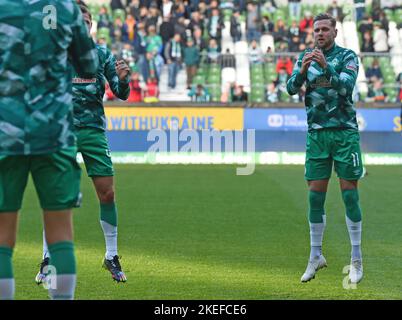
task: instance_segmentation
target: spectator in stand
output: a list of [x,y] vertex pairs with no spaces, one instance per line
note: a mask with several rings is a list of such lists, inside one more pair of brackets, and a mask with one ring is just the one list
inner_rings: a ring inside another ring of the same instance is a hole
[[163,19],[163,21],[159,28],[159,33],[162,39],[163,46],[164,48],[166,44],[174,35],[174,25],[170,17],[171,16],[165,16]]
[[342,22],[343,22],[344,16],[342,7],[338,5],[338,4],[337,0],[333,0],[331,5],[328,7],[327,12],[328,13],[334,17],[337,21]]
[[207,27],[208,33],[210,37],[211,38],[216,39],[219,47],[220,47],[222,35],[222,30],[224,27],[223,19],[220,15],[219,9],[215,8],[214,8],[211,13],[211,17],[209,19]]
[[146,86],[144,90],[144,99],[143,97],[144,102],[149,103],[154,103],[159,101],[159,93],[158,80],[154,77],[150,76],[146,84]]
[[377,79],[375,79],[375,80],[371,86],[369,86],[368,97],[367,95],[366,101],[369,102],[387,102],[387,99],[386,94],[383,89],[383,86],[381,80]]
[[188,94],[191,98],[191,101],[196,102],[210,102],[211,97],[208,90],[203,85],[199,84],[197,86],[192,88]]
[[361,52],[374,52],[374,44],[371,32],[369,31],[365,31],[365,32],[363,35],[363,39],[361,47]]
[[208,63],[217,63],[219,58],[220,52],[217,42],[215,39],[211,39],[210,38],[209,43],[207,50]]
[[191,31],[191,34],[193,34],[196,27],[200,28],[202,31],[204,28],[204,23],[203,19],[204,17],[197,11],[195,11],[191,13],[191,19],[188,25],[187,24],[187,29]]
[[106,80],[105,87],[105,92],[102,100],[105,101],[111,101],[116,100],[116,98],[113,92],[110,87],[109,83]]
[[121,0],[111,0],[110,5],[110,6],[112,10],[113,11],[117,9],[120,9],[125,10],[125,6],[123,4]]
[[127,101],[131,103],[142,102],[143,98],[142,88],[141,88],[140,84],[139,73],[138,72],[134,72],[131,74],[129,86],[130,88],[130,93],[128,98]]
[[292,20],[291,26],[290,27],[288,31],[288,38],[290,39],[294,36],[300,37],[301,35],[300,29],[298,25],[296,20]]
[[379,21],[381,24],[382,30],[383,28],[386,32],[388,36],[389,30],[389,22],[386,16],[384,11],[382,10],[381,9],[379,16]]
[[145,39],[147,46],[146,48],[147,52],[154,52],[155,50],[159,53],[161,53],[163,48],[163,42],[161,36],[156,33],[156,26],[151,24],[148,28],[148,34]]
[[225,68],[236,68],[236,59],[235,55],[231,53],[229,48],[227,48],[225,53],[220,55],[218,59],[218,63],[221,67],[222,69]]
[[130,14],[138,21],[140,20],[140,1],[138,0],[131,0],[131,1],[127,9],[127,12]]
[[268,45],[266,52],[264,56],[264,62],[267,63],[274,63],[274,56],[272,50],[273,49],[269,46]]
[[196,74],[198,65],[200,60],[200,54],[199,50],[194,44],[194,42],[192,38],[188,38],[187,41],[187,45],[184,50],[184,62],[186,66],[187,78],[187,89],[190,89],[193,79]]
[[269,12],[270,14],[274,14],[277,9],[277,5],[275,1],[276,0],[265,0],[262,6],[265,12]]
[[274,38],[275,42],[285,41],[286,43],[288,40],[288,31],[286,26],[283,20],[279,18],[276,23],[274,31]]
[[260,31],[261,29],[260,24],[260,20],[259,11],[257,7],[254,3],[250,2],[247,6],[247,16],[246,23],[247,37],[247,41],[250,42],[254,39],[258,40],[261,36]]
[[202,30],[199,28],[195,28],[193,34],[193,38],[195,46],[199,48],[200,53],[207,50],[207,44],[205,40],[202,36]]
[[186,21],[184,17],[182,16],[178,18],[177,18],[175,23],[174,26],[174,33],[176,34],[180,34],[182,41],[183,46],[186,43],[184,42],[187,37],[186,30],[187,28],[185,22]]
[[302,35],[302,40],[308,49],[309,48],[314,48],[315,46],[313,34],[313,28],[309,28],[311,27],[307,28],[306,27],[305,31],[301,33]]
[[165,58],[167,62],[168,66],[168,87],[173,90],[176,86],[176,82],[177,74],[181,66],[183,55],[183,50],[181,42],[181,34],[176,33],[172,39],[166,44],[165,49]]
[[363,19],[360,24],[358,28],[358,31],[363,35],[366,31],[370,31],[368,32],[372,33],[374,29],[373,25],[373,21],[372,17],[367,15],[368,14],[364,14]]
[[264,16],[263,15],[262,20],[261,30],[263,34],[273,34],[275,27],[273,23],[272,21],[271,23],[269,16]]
[[148,52],[146,52],[145,56],[145,60],[141,67],[142,67],[141,72],[143,79],[144,82],[147,83],[149,78],[152,77],[156,79],[158,79],[158,74],[157,67],[155,61],[154,55],[152,51]]
[[112,21],[112,19],[108,12],[108,8],[106,6],[102,6],[100,9],[98,17],[98,23],[97,28],[103,28],[103,27],[107,28],[111,28],[113,24]]
[[301,10],[301,0],[290,0],[288,1],[289,11],[289,16],[294,18],[298,21],[300,20]]
[[377,59],[374,59],[371,67],[368,68],[366,72],[366,77],[370,83],[372,83],[377,79],[383,80],[383,76],[381,70],[379,66],[379,63]]
[[128,65],[132,65],[135,61],[134,54],[134,49],[129,43],[125,43],[121,52],[121,58],[126,61],[126,62]]
[[306,32],[306,29],[311,28],[312,30],[313,26],[313,19],[312,15],[310,11],[306,11],[304,15],[304,17],[300,22],[300,31],[302,32]]
[[383,29],[380,22],[375,22],[374,25],[373,39],[374,45],[374,51],[378,53],[385,53],[389,51],[388,43],[388,39],[386,31]]
[[[125,22],[122,27],[122,38],[124,42],[129,43],[133,43],[134,41],[136,30],[136,23],[137,25],[135,18],[130,14],[128,14],[126,18]],[[117,23],[120,24],[120,22]]]
[[242,34],[241,28],[240,13],[238,10],[235,10],[230,20],[230,33],[233,40],[233,42],[237,42],[241,40]]
[[289,72],[288,71],[285,66],[282,66],[279,70],[277,78],[275,82],[275,86],[276,86],[279,99],[281,100],[281,99],[287,92],[286,88],[287,82],[290,76]]
[[248,100],[248,96],[247,92],[244,91],[244,86],[242,85],[234,85],[236,86],[232,87],[232,101],[235,102],[245,102]]
[[162,17],[164,18],[168,17],[170,18],[173,13],[174,4],[173,3],[171,0],[162,0],[161,10],[162,12]]
[[286,74],[290,76],[292,72],[293,68],[293,64],[291,59],[290,57],[286,57],[282,56],[278,58],[276,66],[276,71],[278,74],[282,71],[280,70],[285,70]]
[[162,71],[163,66],[165,62],[164,63],[164,59],[155,49],[153,52],[153,57],[155,65],[156,71],[156,75],[155,77],[159,84],[159,82]]
[[162,19],[158,8],[156,3],[152,3],[149,9],[148,16],[146,24],[147,28],[152,25],[156,26],[161,24]]
[[359,23],[363,18],[365,10],[365,0],[354,0],[355,18],[356,22]]
[[278,95],[276,87],[274,82],[272,82],[268,84],[266,90],[266,98],[267,102],[271,103],[275,103],[278,102]]
[[121,17],[116,17],[116,18],[114,21],[114,22],[111,27],[111,32],[112,40],[115,41],[116,41],[116,31],[119,36],[119,41],[123,41],[123,21],[119,18]]
[[298,52],[300,47],[301,41],[299,36],[292,36],[289,40],[289,44],[288,49],[289,47],[289,52]]
[[251,43],[249,50],[249,60],[250,64],[259,64],[263,62],[263,58],[261,49],[258,45],[257,41],[256,40],[252,40]]

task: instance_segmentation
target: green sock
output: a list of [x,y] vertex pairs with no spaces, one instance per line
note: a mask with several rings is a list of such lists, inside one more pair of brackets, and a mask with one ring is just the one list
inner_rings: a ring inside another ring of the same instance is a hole
[[346,216],[353,222],[359,222],[363,219],[362,218],[361,212],[359,204],[359,197],[358,190],[356,189],[350,189],[346,190],[342,190],[342,197],[345,204],[346,210]]
[[50,254],[49,272],[48,278],[50,279],[49,292],[52,299],[59,300],[71,300],[74,298],[74,294],[76,283],[76,265],[73,242],[69,241],[63,241],[48,245]]
[[10,300],[14,299],[14,295],[15,287],[13,272],[12,263],[12,259],[13,249],[9,247],[4,246],[0,246],[0,300]]
[[117,226],[117,210],[116,206],[114,202],[110,203],[101,203],[100,206],[100,217],[101,221],[104,221],[115,227]]
[[324,206],[326,196],[326,192],[321,192],[309,190],[309,222],[314,223],[322,223],[323,221],[323,216],[325,215]]
[[106,259],[113,259],[114,256],[118,255],[118,245],[117,220],[117,209],[114,202],[107,204],[100,204],[100,223],[104,234],[106,249],[105,255]]

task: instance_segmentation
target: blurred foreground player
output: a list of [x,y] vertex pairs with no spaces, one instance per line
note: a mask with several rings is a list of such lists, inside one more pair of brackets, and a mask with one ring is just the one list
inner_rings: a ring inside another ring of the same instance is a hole
[[322,268],[328,266],[322,252],[322,241],[326,221],[324,205],[329,179],[331,175],[333,164],[339,179],[342,196],[346,209],[346,222],[352,247],[349,279],[351,283],[359,283],[363,276],[361,245],[362,216],[359,204],[358,181],[362,175],[363,169],[358,128],[352,95],[358,73],[358,59],[355,53],[351,50],[340,47],[334,41],[337,34],[335,18],[327,14],[319,14],[314,19],[313,31],[316,48],[302,53],[296,62],[292,75],[287,84],[287,90],[290,95],[295,95],[306,82],[306,91],[305,104],[307,113],[308,129],[306,149],[305,175],[309,188],[309,217],[311,248],[310,256],[307,268],[301,279],[304,283],[314,278],[317,271]]
[[79,201],[80,168],[76,161],[75,137],[73,132],[71,70],[68,60],[69,55],[76,70],[84,77],[94,76],[98,66],[96,51],[77,5],[70,0],[40,0],[36,1],[14,0],[0,0],[0,97],[0,299],[13,299],[15,290],[12,263],[12,255],[16,240],[18,215],[29,174],[31,173],[44,215],[44,227],[51,257],[50,263],[54,267],[53,282],[50,287],[49,294],[52,299],[73,299],[76,282],[76,266],[73,242],[72,209]]
[[[113,279],[118,282],[126,282],[126,276],[122,270],[119,259],[117,248],[117,211],[115,203],[113,176],[114,172],[107,140],[105,133],[105,117],[103,103],[103,98],[105,91],[105,79],[107,80],[114,95],[123,100],[127,99],[129,95],[129,68],[123,60],[117,61],[105,45],[96,45],[97,51],[96,60],[100,62],[96,75],[92,78],[83,78],[75,75],[72,81],[73,86],[74,122],[78,151],[82,154],[88,175],[92,178],[100,204],[100,221],[106,244],[106,252],[103,262],[103,267],[111,273]],[[43,259],[38,273],[35,279],[36,283],[40,285],[46,276],[45,269],[49,262],[49,251],[44,235],[43,246]],[[77,1],[89,31],[92,24],[91,15],[86,4],[82,1]]]

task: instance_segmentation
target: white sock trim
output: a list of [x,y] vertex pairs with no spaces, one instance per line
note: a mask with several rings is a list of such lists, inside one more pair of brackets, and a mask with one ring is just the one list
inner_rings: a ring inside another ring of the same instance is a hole
[[360,246],[361,244],[362,225],[362,221],[356,222],[354,222],[347,217],[347,215],[345,215],[346,221],[346,223],[350,239],[351,245],[354,246]]
[[15,281],[12,277],[12,279],[0,279],[0,300],[13,300],[15,295]]
[[323,215],[323,222],[321,223],[313,223],[309,222],[310,230],[310,242],[311,246],[316,246],[314,247],[322,246],[324,232],[326,224],[326,217],[327,216]]

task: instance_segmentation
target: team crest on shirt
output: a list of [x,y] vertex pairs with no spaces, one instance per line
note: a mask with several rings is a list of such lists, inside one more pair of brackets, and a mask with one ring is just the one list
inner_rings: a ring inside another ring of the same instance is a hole
[[330,62],[328,63],[333,66],[334,67],[335,67],[339,64],[339,60],[336,58],[335,58]]

